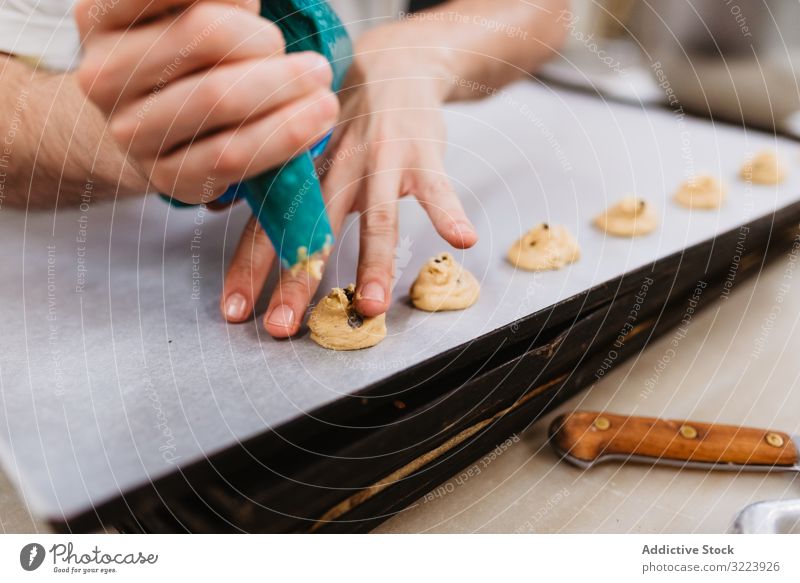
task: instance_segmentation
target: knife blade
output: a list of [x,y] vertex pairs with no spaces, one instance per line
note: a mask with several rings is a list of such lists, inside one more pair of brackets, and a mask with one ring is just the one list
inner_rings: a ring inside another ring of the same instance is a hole
[[563,459],[576,466],[587,469],[596,464],[611,461],[640,463],[709,470],[748,471],[800,471],[800,438],[779,431],[701,422],[618,415],[604,412],[577,411],[557,417],[550,426],[549,434],[551,446],[562,455]]

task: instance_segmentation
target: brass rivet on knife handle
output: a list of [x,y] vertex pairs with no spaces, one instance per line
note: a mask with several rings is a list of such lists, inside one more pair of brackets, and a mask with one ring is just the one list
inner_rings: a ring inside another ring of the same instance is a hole
[[698,462],[724,465],[773,466],[793,466],[798,463],[800,456],[793,440],[785,433],[769,430],[701,422],[618,415],[607,412],[576,411],[557,418],[550,427],[551,444],[571,461],[592,463],[607,457],[620,458],[635,456],[640,460]]
[[771,446],[777,448],[783,447],[785,443],[784,438],[780,434],[773,432],[768,432],[765,437],[766,442]]
[[599,430],[604,431],[608,430],[612,426],[608,418],[600,416],[595,419],[594,423],[594,427]]
[[557,417],[549,427],[549,436],[552,444],[558,452],[570,459],[591,462],[600,458],[606,447],[613,442],[614,436],[621,428],[617,420],[621,417],[595,412],[582,412],[578,411]]

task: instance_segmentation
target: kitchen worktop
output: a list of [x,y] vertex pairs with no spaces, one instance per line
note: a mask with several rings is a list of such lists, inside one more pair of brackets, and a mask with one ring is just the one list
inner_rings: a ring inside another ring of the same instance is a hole
[[788,253],[767,266],[762,273],[694,317],[684,338],[678,329],[654,342],[638,356],[619,366],[590,390],[578,396],[530,430],[504,444],[377,529],[381,533],[418,532],[657,533],[725,533],[734,515],[743,507],[757,501],[800,497],[800,481],[791,474],[753,474],[713,473],[610,463],[584,471],[562,463],[546,444],[547,423],[562,412],[578,409],[600,410],[621,413],[769,427],[800,434],[800,374],[796,363],[800,347],[800,249],[793,258]]

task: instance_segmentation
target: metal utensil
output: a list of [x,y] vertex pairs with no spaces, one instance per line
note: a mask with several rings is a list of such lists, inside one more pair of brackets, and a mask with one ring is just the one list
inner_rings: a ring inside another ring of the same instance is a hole
[[781,500],[757,502],[746,507],[735,516],[730,532],[736,534],[800,534],[800,499]]

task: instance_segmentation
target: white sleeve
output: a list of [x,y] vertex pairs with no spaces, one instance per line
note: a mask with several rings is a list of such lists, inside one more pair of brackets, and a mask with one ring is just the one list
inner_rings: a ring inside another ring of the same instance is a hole
[[46,67],[57,70],[68,70],[78,66],[80,48],[78,31],[73,16],[73,7],[76,0],[0,0],[0,52],[11,54],[34,60]]

